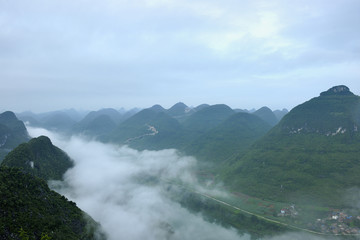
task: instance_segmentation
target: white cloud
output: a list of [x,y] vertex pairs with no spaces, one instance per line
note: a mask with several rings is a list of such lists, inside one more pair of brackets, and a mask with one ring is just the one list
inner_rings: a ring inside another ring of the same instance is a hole
[[152,177],[166,179],[175,177],[196,185],[196,179],[192,176],[191,171],[195,163],[195,158],[178,156],[175,150],[151,151],[144,151],[140,152],[126,147],[118,147],[97,142],[89,141],[76,137],[65,139],[54,133],[41,129],[27,128],[31,136],[46,135],[50,137],[53,143],[66,151],[75,163],[75,167],[66,172],[64,182],[51,182],[52,186],[58,191],[66,196],[101,224],[104,230],[108,235],[110,240],[126,239],[133,240],[141,239],[158,240],[164,239],[175,240],[197,239],[210,240],[222,239],[227,240],[250,240],[249,235],[239,236],[234,229],[226,229],[214,223],[205,222],[201,215],[192,214],[177,203],[168,198],[162,183],[145,181]]
[[[143,239],[154,240],[190,240],[194,239],[207,240],[248,240],[252,238],[247,234],[239,236],[233,228],[228,229],[213,223],[206,222],[201,215],[191,213],[169,198],[161,182],[151,181],[151,177],[169,179],[174,177],[179,178],[195,187],[200,191],[214,196],[226,194],[215,189],[211,192],[197,185],[196,179],[192,175],[191,170],[196,163],[193,157],[181,157],[172,149],[157,151],[144,151],[140,152],[126,147],[118,147],[93,141],[87,141],[79,137],[64,138],[57,134],[43,129],[28,127],[29,134],[33,137],[44,135],[48,136],[54,144],[66,151],[75,163],[75,167],[67,171],[64,177],[64,181],[54,181],[49,184],[57,191],[76,203],[82,209],[100,223],[110,240],[126,239],[133,240]],[[264,237],[263,240],[300,240],[304,239],[315,240],[336,239],[331,237],[324,237],[301,232],[292,232],[270,237]],[[348,200],[353,202],[358,196],[358,189],[351,189]]]

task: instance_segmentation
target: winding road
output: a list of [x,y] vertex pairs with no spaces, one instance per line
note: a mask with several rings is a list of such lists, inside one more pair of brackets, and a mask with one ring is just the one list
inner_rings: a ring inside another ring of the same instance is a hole
[[324,236],[360,236],[360,234],[331,234],[319,232],[299,227],[268,218],[248,211],[240,208],[236,206],[230,204],[214,197],[209,195],[187,187],[184,187],[188,190],[201,196],[206,198],[217,202],[221,204],[229,207],[239,211],[266,221],[280,225],[293,229],[302,231],[307,232],[313,234]]

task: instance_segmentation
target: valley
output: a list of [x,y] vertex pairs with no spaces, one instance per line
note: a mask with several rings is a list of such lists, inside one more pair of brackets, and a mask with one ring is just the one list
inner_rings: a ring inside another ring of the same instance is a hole
[[93,0],[89,1],[55,0],[0,0],[0,240],[360,240],[360,0],[331,1],[321,0],[288,1],[284,0]]
[[[273,111],[266,107],[253,112],[231,108],[225,104],[205,105],[191,108],[182,103],[178,103],[168,110],[158,105],[145,109],[130,110],[121,114],[116,109],[105,109],[88,113],[78,120],[69,121],[67,113],[58,111],[40,115],[25,113],[15,114],[7,112],[0,115],[1,147],[5,146],[12,137],[19,141],[1,151],[10,151],[3,158],[1,166],[20,169],[25,173],[48,182],[52,188],[78,204],[98,222],[104,230],[99,236],[114,239],[112,231],[122,235],[107,222],[112,208],[119,210],[118,220],[125,221],[124,214],[141,222],[140,227],[151,228],[149,222],[155,221],[157,230],[151,238],[179,239],[180,230],[175,217],[151,212],[140,216],[151,221],[138,219],[132,198],[144,202],[145,207],[154,204],[161,210],[161,204],[187,216],[186,211],[201,215],[202,220],[191,217],[196,222],[205,226],[212,222],[225,226],[232,236],[236,231],[239,236],[260,239],[289,233],[302,233],[322,237],[357,239],[360,235],[360,214],[358,192],[360,185],[360,134],[358,130],[360,123],[360,97],[354,94],[345,86],[335,86],[289,111]],[[93,192],[99,192],[104,199],[111,199],[105,215],[96,207],[99,203]],[[148,200],[139,199],[144,193],[152,195]],[[180,226],[189,227],[187,222],[181,222]],[[134,232],[134,239],[139,238],[141,234]],[[158,199],[151,204],[151,198]]]

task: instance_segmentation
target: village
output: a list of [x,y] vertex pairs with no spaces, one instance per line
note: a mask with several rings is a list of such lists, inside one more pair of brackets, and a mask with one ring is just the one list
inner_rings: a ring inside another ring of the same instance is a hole
[[[324,218],[319,218],[314,221],[307,224],[307,228],[311,230],[327,234],[342,235],[360,235],[360,216],[353,216],[348,214],[344,211],[340,210],[334,210],[329,212],[328,216]],[[290,218],[295,219],[299,217],[299,213],[295,207],[295,205],[290,205],[290,206],[282,208],[277,215],[279,217],[286,217]]]

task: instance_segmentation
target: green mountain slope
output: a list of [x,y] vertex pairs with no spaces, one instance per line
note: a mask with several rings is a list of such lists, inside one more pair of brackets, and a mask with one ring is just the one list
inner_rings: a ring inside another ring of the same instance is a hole
[[157,104],[153,105],[153,106],[148,109],[150,109],[156,112],[166,112],[166,108],[165,110],[161,105]]
[[63,112],[54,112],[53,114],[49,114],[49,116],[44,117],[42,120],[41,126],[52,131],[62,131],[62,132],[71,130],[72,128],[76,123],[76,121],[72,119],[69,115]]
[[204,108],[192,114],[184,121],[180,123],[174,118],[169,115],[161,106],[157,105],[139,112],[119,125],[109,137],[110,141],[121,144],[126,144],[134,148],[142,150],[144,149],[155,150],[170,148],[182,149],[192,141],[206,132],[220,124],[230,116],[234,114],[233,110],[227,106],[219,104]]
[[179,122],[175,119],[166,114],[162,108],[156,106],[141,111],[120,124],[109,137],[110,141],[122,144],[126,144],[134,148],[144,150],[142,149],[156,150],[168,148],[173,148],[177,146],[179,142],[178,135],[181,129]]
[[86,125],[90,123],[98,117],[104,115],[108,116],[113,122],[117,124],[118,123],[122,120],[122,114],[120,113],[116,110],[111,108],[105,108],[97,111],[93,111],[87,114],[79,123],[79,124]]
[[41,178],[45,180],[53,179],[54,180],[61,180],[63,175],[67,170],[73,166],[72,162],[65,152],[53,145],[48,137],[40,136],[40,137],[31,139],[28,143],[21,144],[9,153],[4,159],[1,165],[4,166],[22,168],[26,172]]
[[105,135],[109,133],[114,130],[117,126],[117,124],[112,120],[110,116],[106,115],[101,115],[99,116],[98,116],[86,125],[85,129],[83,129],[82,133],[87,135],[94,136],[100,136]]
[[17,119],[17,118],[13,112],[7,111],[1,114],[0,115],[0,163],[6,154],[21,143],[27,142],[30,138],[23,122]]
[[195,110],[191,108],[188,107],[188,106],[181,102],[174,104],[170,109],[169,109],[166,111],[168,115],[169,115],[176,119],[180,122],[185,121],[189,116],[195,112]]
[[263,107],[252,113],[255,115],[259,117],[272,126],[275,126],[278,122],[279,121],[275,114],[272,111],[272,110],[267,107]]
[[194,155],[200,160],[217,165],[224,162],[224,161],[245,151],[251,144],[264,135],[271,127],[270,125],[258,117],[247,113],[236,113],[217,126],[193,141],[185,148],[185,152],[189,155]]
[[224,121],[229,117],[235,113],[231,108],[226,105],[222,104],[218,104],[203,108],[190,116],[186,121],[182,123],[183,127],[193,135],[199,135],[204,133],[215,127]]
[[288,112],[288,110],[284,108],[285,109],[279,110],[277,110],[273,111],[273,112],[278,120],[279,122]]
[[75,203],[68,200],[59,194],[49,189],[45,181],[25,173],[15,168],[0,167],[0,239],[44,239],[40,237],[48,236],[53,240],[58,240],[101,239],[105,239],[104,235],[99,233],[95,230],[99,229],[99,225],[77,207]]
[[193,109],[196,111],[199,111],[210,106],[209,104],[201,104],[197,106]]
[[102,115],[98,115],[89,117],[88,116],[78,123],[73,127],[72,132],[77,134],[81,134],[92,137],[100,138],[109,134],[117,127],[117,125],[113,119],[108,115],[104,114],[100,114]]
[[330,205],[341,205],[346,189],[360,185],[360,97],[352,94],[346,86],[337,86],[306,102],[294,108],[282,119],[280,123],[260,140],[256,142],[244,156],[240,156],[233,162],[224,168],[222,176],[228,186],[234,190],[263,198],[285,201],[298,202],[302,200],[309,200]]

